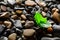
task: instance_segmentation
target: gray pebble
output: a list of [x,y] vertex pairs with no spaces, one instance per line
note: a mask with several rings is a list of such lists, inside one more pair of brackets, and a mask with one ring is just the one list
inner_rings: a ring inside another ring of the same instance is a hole
[[15,20],[14,25],[18,28],[22,28],[22,25],[20,20]]

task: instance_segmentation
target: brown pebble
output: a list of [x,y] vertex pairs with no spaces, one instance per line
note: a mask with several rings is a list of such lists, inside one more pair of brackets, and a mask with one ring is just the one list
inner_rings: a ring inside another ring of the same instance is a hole
[[33,26],[34,24],[34,22],[32,21],[27,21],[24,26],[26,27],[24,28],[29,28]]
[[1,10],[6,11],[7,10],[6,6],[2,5],[1,6]]
[[58,13],[58,9],[55,9],[55,12],[53,12],[52,17],[53,18],[55,22],[60,23],[60,14]]
[[22,19],[26,20],[27,19],[25,15],[23,13],[21,16]]
[[18,16],[16,15],[12,15],[11,18],[13,19],[17,19]]
[[16,10],[17,15],[18,14],[21,14],[23,12],[20,10]]
[[45,6],[44,11],[47,12],[48,10],[47,6],[46,8]]
[[13,33],[8,36],[8,40],[16,40],[16,38],[17,34],[15,33]]
[[8,29],[10,29],[12,24],[10,21],[4,21],[4,23]]
[[9,13],[10,12],[4,12],[0,17],[7,18],[10,16]]
[[40,6],[45,7],[46,5],[46,3],[42,2],[38,2],[38,3]]
[[42,14],[45,18],[46,14],[46,13],[42,11]]
[[28,37],[33,35],[35,32],[35,30],[33,29],[25,29],[23,32],[24,37],[25,36],[29,36]]
[[29,0],[28,0],[24,2],[26,3],[25,4],[28,6],[33,6],[37,4],[33,1]]
[[50,26],[47,30],[50,34],[53,30]]

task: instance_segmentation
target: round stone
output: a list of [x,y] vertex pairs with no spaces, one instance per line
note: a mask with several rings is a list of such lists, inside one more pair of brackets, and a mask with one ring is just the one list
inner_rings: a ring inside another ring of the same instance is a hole
[[35,32],[35,30],[31,29],[26,29],[23,31],[23,35],[26,36],[32,36]]

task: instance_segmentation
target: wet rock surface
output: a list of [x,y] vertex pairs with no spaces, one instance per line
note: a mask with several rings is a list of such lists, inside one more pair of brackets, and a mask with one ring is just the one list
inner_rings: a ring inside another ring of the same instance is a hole
[[[0,40],[41,40],[42,37],[60,37],[60,31],[59,33],[60,29],[60,1],[58,0],[0,0]],[[36,11],[40,12],[40,13],[42,17],[38,16],[40,17],[36,16],[37,17],[36,20],[39,18],[39,20],[37,21],[35,21],[34,16],[37,14],[35,13]],[[45,19],[47,18],[47,22],[45,25],[45,23],[43,24],[43,21],[46,21]],[[41,29],[42,26],[38,26],[41,25],[43,25],[43,29],[42,27]],[[40,23],[36,23],[37,22],[38,22]],[[36,24],[40,24],[38,25]],[[40,20],[42,21],[39,21]]]

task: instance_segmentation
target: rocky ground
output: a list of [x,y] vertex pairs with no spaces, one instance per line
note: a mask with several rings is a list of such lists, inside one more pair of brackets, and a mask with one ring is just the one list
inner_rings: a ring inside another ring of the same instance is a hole
[[[42,37],[60,37],[60,1],[58,0],[0,0],[0,40],[41,40]],[[42,29],[38,26],[40,25],[37,25],[34,19],[34,16],[36,11],[41,12],[41,13],[44,18],[47,17],[47,19],[51,25],[51,26],[47,28],[43,27],[45,29]]]

